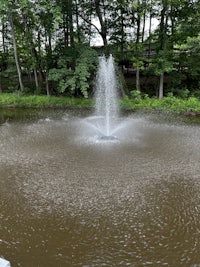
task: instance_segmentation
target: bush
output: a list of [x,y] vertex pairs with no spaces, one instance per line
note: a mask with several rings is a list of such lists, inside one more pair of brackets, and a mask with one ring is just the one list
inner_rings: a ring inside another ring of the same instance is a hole
[[130,93],[131,98],[136,99],[141,99],[141,91],[139,90],[132,90]]

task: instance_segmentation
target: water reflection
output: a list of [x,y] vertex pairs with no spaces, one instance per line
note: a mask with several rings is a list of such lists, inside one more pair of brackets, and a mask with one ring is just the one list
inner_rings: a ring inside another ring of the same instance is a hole
[[159,123],[143,117],[133,118],[126,133],[120,135],[120,142],[113,146],[106,146],[84,141],[80,134],[80,119],[65,115],[56,119],[49,116],[39,118],[32,120],[21,120],[10,122],[0,127],[0,255],[10,260],[13,266],[31,267],[112,266],[152,266],[189,267],[200,263],[199,255],[200,251],[199,243],[200,235],[200,168],[199,164],[200,134],[198,126],[191,126]]

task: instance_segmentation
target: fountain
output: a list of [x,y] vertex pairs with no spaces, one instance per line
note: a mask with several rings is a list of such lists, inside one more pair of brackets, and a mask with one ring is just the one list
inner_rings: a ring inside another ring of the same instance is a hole
[[0,258],[0,267],[11,267],[10,262],[2,258]]
[[117,87],[114,59],[111,54],[108,59],[103,55],[99,59],[99,64],[96,79],[96,90],[95,97],[96,101],[95,106],[95,116],[88,118],[89,123],[97,130],[99,135],[98,137],[98,141],[114,141],[118,139],[114,135],[118,123],[117,122],[119,115]]

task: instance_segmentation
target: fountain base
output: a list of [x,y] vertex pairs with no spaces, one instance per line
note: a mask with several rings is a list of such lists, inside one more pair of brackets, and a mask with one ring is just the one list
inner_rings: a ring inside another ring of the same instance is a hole
[[103,135],[105,136],[101,136],[99,139],[99,140],[104,141],[114,141],[118,140],[117,137],[110,135]]

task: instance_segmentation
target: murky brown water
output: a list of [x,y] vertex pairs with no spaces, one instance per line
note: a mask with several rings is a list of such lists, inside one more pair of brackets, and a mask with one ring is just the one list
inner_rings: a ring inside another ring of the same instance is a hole
[[82,119],[65,114],[61,116],[30,120],[23,119],[11,120],[0,124],[0,256],[10,260],[13,267],[19,266],[26,267],[99,267],[104,266],[111,267],[128,266],[135,267],[146,266],[195,267],[200,266],[200,126],[194,125],[164,123],[151,117],[134,115],[125,122],[118,134],[119,142],[109,144],[95,143],[92,137],[92,132],[82,126]]

